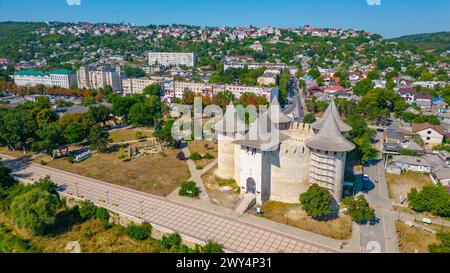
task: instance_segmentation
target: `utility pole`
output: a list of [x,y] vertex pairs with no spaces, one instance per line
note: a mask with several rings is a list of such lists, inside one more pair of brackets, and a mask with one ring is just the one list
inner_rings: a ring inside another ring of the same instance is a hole
[[109,203],[109,190],[108,190],[104,193],[106,193],[106,199],[108,205]]
[[144,213],[143,206],[143,202],[144,202],[142,199],[140,202],[139,200],[141,211],[141,215],[145,214]]
[[76,188],[76,195],[79,196],[79,193],[78,182],[75,182]]

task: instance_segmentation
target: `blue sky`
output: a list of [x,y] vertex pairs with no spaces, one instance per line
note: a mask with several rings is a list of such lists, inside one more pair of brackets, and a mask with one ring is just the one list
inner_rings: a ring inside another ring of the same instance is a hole
[[[260,27],[265,26],[296,27],[308,24],[319,27],[331,27],[356,28],[380,34],[386,37],[394,37],[409,34],[450,30],[450,1],[446,0],[164,0],[0,0],[0,21],[54,21],[75,22],[79,21],[98,22],[117,22],[119,12],[120,21],[142,25],[155,24],[167,24],[178,23],[205,26],[242,26],[255,25]],[[81,1],[81,5],[68,5],[68,1],[76,2]],[[376,2],[380,1],[381,5],[368,5],[368,1]]]

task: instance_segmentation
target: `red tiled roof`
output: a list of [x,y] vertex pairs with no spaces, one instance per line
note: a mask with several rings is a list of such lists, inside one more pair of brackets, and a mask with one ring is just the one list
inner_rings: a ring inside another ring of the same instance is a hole
[[428,123],[419,123],[421,124],[416,123],[414,124],[412,124],[412,132],[414,133],[425,130],[430,129],[432,129],[442,135],[446,135],[445,129],[442,126],[438,125],[432,125]]

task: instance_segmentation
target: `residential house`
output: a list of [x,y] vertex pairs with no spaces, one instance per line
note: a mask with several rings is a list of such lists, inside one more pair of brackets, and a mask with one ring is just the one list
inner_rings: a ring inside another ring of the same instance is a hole
[[393,165],[397,166],[398,167],[403,171],[409,171],[423,173],[430,173],[432,170],[432,166],[428,161],[421,157],[411,156],[402,155],[398,155],[393,157]]
[[446,136],[446,134],[445,130],[442,126],[438,125],[432,125],[428,123],[423,123],[419,124],[415,123],[416,124],[412,124],[412,133],[414,134],[418,134],[426,144],[431,145],[438,145],[443,143],[444,136]]

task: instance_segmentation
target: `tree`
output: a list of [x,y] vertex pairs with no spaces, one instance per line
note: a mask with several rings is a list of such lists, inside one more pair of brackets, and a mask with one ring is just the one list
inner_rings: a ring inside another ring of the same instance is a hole
[[215,94],[212,99],[213,104],[217,105],[223,108],[224,110],[234,99],[234,94],[228,91],[222,91]]
[[354,94],[358,95],[359,96],[363,96],[367,94],[374,86],[372,82],[372,80],[367,78],[358,82],[353,89]]
[[14,149],[18,146],[22,147],[25,152],[26,143],[29,139],[35,136],[35,134],[37,127],[35,120],[28,114],[26,110],[18,109],[13,109],[7,111],[0,116],[0,143],[6,144],[10,149]]
[[142,126],[151,125],[153,124],[153,115],[151,115],[149,107],[148,107],[142,102],[138,102],[131,107],[128,115],[129,121],[133,124]]
[[49,109],[44,109],[37,113],[36,120],[39,126],[39,127],[43,127],[53,122],[57,121],[58,117],[56,113],[53,110]]
[[11,214],[14,222],[21,228],[25,228],[33,235],[43,235],[45,228],[55,222],[55,218],[56,208],[59,203],[58,197],[40,188],[35,188],[15,198],[11,206]]
[[158,83],[154,83],[156,84],[153,84],[144,88],[143,93],[144,95],[153,96],[161,97],[162,92],[162,88],[160,84]]
[[87,139],[91,147],[96,150],[103,151],[108,147],[108,141],[109,135],[108,133],[103,131],[100,125],[96,125],[91,128],[89,133],[87,137]]
[[415,187],[408,194],[409,206],[414,210],[420,212],[430,212],[436,215],[446,217],[450,216],[450,196],[447,191],[445,187],[440,184],[436,185],[430,185],[426,186],[419,192]]
[[440,232],[442,233],[437,233],[436,238],[441,242],[438,244],[432,244],[428,246],[429,252],[432,253],[450,253],[450,232],[444,233]]
[[307,124],[311,124],[315,122],[316,120],[316,118],[314,114],[313,113],[309,113],[305,115],[303,121],[303,122]]
[[315,79],[319,78],[321,75],[320,71],[317,69],[312,69],[307,73]]
[[11,175],[11,170],[2,166],[2,164],[0,161],[0,200],[4,197],[5,191],[12,187],[13,185],[17,184],[17,182]]
[[40,141],[36,142],[36,148],[46,150],[47,154],[52,155],[53,150],[57,148],[66,143],[66,138],[65,140],[64,135],[62,127],[56,123],[52,123],[43,127],[37,131],[37,136],[39,137]]
[[145,76],[145,72],[139,67],[133,66],[126,66],[124,70],[125,70],[125,73],[126,77],[131,78],[138,78],[143,77]]
[[373,208],[372,209],[364,196],[360,196],[356,198],[350,197],[351,196],[344,198],[343,202],[342,203],[342,207],[347,208],[349,214],[353,221],[360,224],[373,221],[375,218],[375,212]]
[[102,122],[104,124],[109,118],[110,113],[111,115],[111,111],[109,107],[102,105],[98,106],[90,106],[89,109],[89,113],[90,117],[98,123]]
[[174,124],[174,120],[173,119],[169,119],[165,121],[164,121],[162,126],[159,130],[154,133],[155,137],[159,140],[166,143],[168,146],[172,146],[172,147],[176,146],[177,142],[172,136],[172,128]]
[[65,128],[64,132],[64,136],[67,141],[71,144],[80,142],[84,140],[86,136],[86,134],[84,126],[80,123],[76,122],[72,122]]
[[310,186],[306,192],[300,195],[300,201],[302,208],[306,211],[309,216],[316,218],[321,218],[326,216],[332,212],[332,197],[328,190],[317,185],[318,184],[314,184]]

